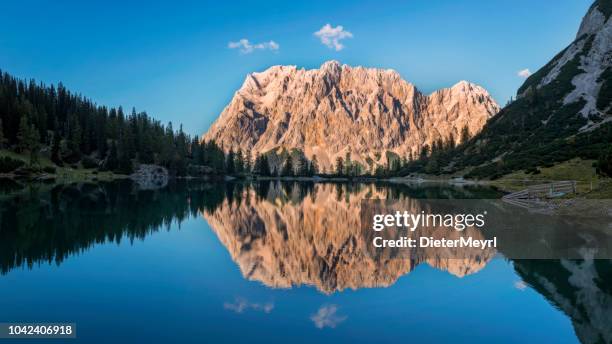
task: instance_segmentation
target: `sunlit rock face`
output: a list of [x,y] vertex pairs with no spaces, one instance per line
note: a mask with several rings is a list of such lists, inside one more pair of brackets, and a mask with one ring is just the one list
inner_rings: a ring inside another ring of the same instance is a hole
[[403,157],[419,153],[424,145],[431,147],[436,140],[460,142],[462,128],[467,127],[472,135],[480,131],[487,120],[499,111],[498,105],[484,88],[462,80],[452,87],[424,95],[413,85],[403,80],[397,72],[389,70],[342,65],[336,61],[328,61],[318,69],[309,70],[299,69],[295,66],[274,66],[262,72],[249,74],[229,104],[204,136],[203,140],[214,140],[225,149],[250,151],[253,155],[281,149],[300,149],[310,160],[315,154],[321,167],[331,169],[336,157],[345,157],[349,150],[353,161],[361,163],[364,169],[386,162],[385,155],[389,151]]
[[[461,259],[451,259],[440,257],[421,251],[411,252],[408,258],[394,258],[386,254],[374,255],[367,248],[371,243],[360,230],[360,216],[361,200],[365,198],[386,198],[386,189],[377,190],[372,186],[347,191],[346,186],[317,184],[308,191],[298,188],[291,190],[281,187],[279,183],[272,183],[270,188],[263,193],[247,189],[234,201],[227,200],[212,212],[204,212],[204,217],[239,267],[245,278],[257,281],[274,288],[289,288],[302,285],[313,286],[322,292],[327,293],[349,289],[384,287],[394,284],[400,276],[407,274],[422,262],[460,277],[479,271],[496,253],[492,250],[474,249],[473,253]],[[404,199],[402,206],[411,211],[420,211],[418,200]],[[469,233],[477,239],[479,233]]]

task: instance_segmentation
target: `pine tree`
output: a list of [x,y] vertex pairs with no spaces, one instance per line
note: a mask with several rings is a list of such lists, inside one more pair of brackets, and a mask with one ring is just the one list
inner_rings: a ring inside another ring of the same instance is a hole
[[253,168],[252,165],[252,158],[251,151],[249,148],[245,153],[244,162],[244,166],[245,172],[249,174],[251,173]]
[[244,172],[245,170],[243,155],[241,150],[240,149],[236,152],[235,159],[235,166],[236,172],[240,174]]
[[236,172],[235,165],[235,154],[231,148],[226,159],[226,166],[225,170],[227,174],[233,174]]
[[605,176],[612,177],[612,151],[607,152],[607,153],[600,155],[596,163],[596,171],[597,173]]
[[107,170],[114,171],[118,169],[118,155],[116,143],[113,141],[111,144],[110,152],[108,157],[106,161],[105,167]]
[[148,164],[154,163],[155,159],[155,154],[153,149],[154,143],[153,134],[149,131],[142,134],[141,144],[141,148],[139,152],[138,158],[140,162]]
[[460,142],[463,143],[467,142],[471,138],[470,135],[469,129],[467,125],[465,125],[462,130],[461,134],[461,138]]
[[27,150],[28,148],[28,141],[29,129],[28,120],[26,116],[22,116],[20,120],[19,129],[17,136],[18,146],[17,145],[18,151],[19,152],[23,152]]
[[71,153],[77,156],[81,154],[81,142],[82,131],[76,115],[72,114],[69,121],[68,149],[70,149]]
[[345,166],[344,173],[345,175],[350,176],[351,174],[352,168],[351,153],[350,151],[346,153],[344,163],[345,161]]
[[5,138],[3,124],[2,119],[0,119],[0,149],[4,148],[7,143],[7,139]]
[[425,159],[429,154],[429,146],[427,145],[423,145],[421,148],[420,156],[419,159]]
[[226,173],[226,158],[222,150],[218,147],[214,141],[210,141],[205,143],[204,156],[204,163],[212,168],[216,171],[220,173]]
[[375,171],[375,176],[380,177],[382,177],[386,175],[386,172],[383,166],[379,165],[377,165]]
[[123,174],[129,174],[133,172],[132,161],[131,161],[127,147],[125,145],[126,141],[121,139],[118,151],[118,162],[117,171]]
[[395,174],[396,173],[401,169],[399,168],[401,168],[399,159],[395,158],[396,159],[392,159],[391,164],[391,172]]
[[267,155],[263,155],[261,158],[261,163],[260,174],[263,176],[269,176],[276,175],[275,171],[274,174],[270,169],[269,163]]
[[317,157],[316,155],[313,155],[310,165],[310,169],[309,174],[311,176],[317,175],[319,172],[319,168],[318,164]]
[[[107,125],[107,117],[106,108],[102,108],[104,109],[100,109],[96,119],[95,133],[96,141],[96,148],[99,158],[103,159],[106,157],[108,148],[107,143],[106,127]],[[60,131],[57,124],[54,128],[54,135]]]
[[203,151],[197,137],[193,137],[190,147],[190,153],[192,160],[193,163],[197,165],[202,165],[203,163]]
[[305,156],[301,154],[298,159],[298,175],[301,176],[309,176],[310,174],[310,165],[308,161]]
[[293,176],[296,174],[295,173],[293,165],[293,160],[291,154],[288,154],[286,158],[285,162],[282,169],[281,175],[284,176]]
[[268,176],[270,173],[267,157],[264,155],[258,154],[255,160],[253,171],[255,174],[263,176]]
[[159,163],[169,168],[173,161],[175,153],[174,133],[172,126],[172,122],[169,122],[166,127],[163,133],[159,133],[159,139],[161,142]]
[[38,152],[40,148],[40,137],[38,131],[34,125],[29,125],[28,120],[26,116],[22,116],[20,123],[18,135],[18,145],[20,152],[29,152],[29,165],[32,166],[38,163]]
[[131,129],[127,126],[123,128],[121,135],[120,145],[124,155],[129,159],[135,158],[136,154],[136,151],[134,135]]
[[30,126],[28,141],[29,139],[30,162],[30,166],[39,165],[38,155],[40,148],[40,136],[38,131],[34,125]]
[[336,163],[335,174],[338,176],[342,176],[344,173],[344,162],[342,158],[341,157],[337,157],[336,159]]
[[450,150],[454,149],[456,144],[454,134],[451,132],[448,139],[447,144],[447,149]]
[[51,161],[60,166],[62,165],[61,154],[61,138],[58,132],[57,131],[53,133],[52,143],[51,154]]

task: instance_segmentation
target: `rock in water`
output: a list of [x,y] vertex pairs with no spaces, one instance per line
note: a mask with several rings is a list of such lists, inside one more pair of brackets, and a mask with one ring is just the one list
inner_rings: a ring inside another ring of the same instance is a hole
[[163,167],[157,165],[147,164],[141,164],[138,168],[134,173],[130,175],[130,179],[131,179],[137,183],[140,189],[146,190],[157,189],[165,187],[168,183],[169,175],[167,169]]

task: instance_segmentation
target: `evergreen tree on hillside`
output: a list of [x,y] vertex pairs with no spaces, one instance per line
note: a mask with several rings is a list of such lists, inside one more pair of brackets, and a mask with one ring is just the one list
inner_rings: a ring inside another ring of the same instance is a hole
[[235,166],[236,172],[240,174],[244,172],[245,170],[243,154],[240,148],[236,153],[235,160]]
[[143,163],[147,164],[151,164],[155,162],[154,141],[154,134],[149,131],[144,131],[141,135],[141,147],[138,151],[138,160]]
[[254,166],[253,170],[255,174],[262,176],[269,176],[272,174],[271,173],[267,156],[265,155],[258,154],[255,160]]
[[233,150],[231,148],[230,151],[228,153],[226,160],[226,167],[225,169],[227,174],[233,174],[236,172],[235,165],[235,154]]
[[244,161],[244,169],[246,173],[251,173],[252,169],[252,160],[251,150],[249,149],[245,152]]
[[31,125],[29,132],[29,141],[28,145],[29,145],[30,166],[39,165],[39,161],[38,156],[40,148],[40,138],[38,130],[36,129],[34,125]]
[[298,158],[298,163],[297,170],[298,170],[297,174],[300,176],[310,176],[310,165],[308,161],[305,156],[306,155],[301,154]]
[[7,142],[7,140],[4,135],[4,131],[3,126],[2,119],[0,119],[0,149],[4,148]]
[[446,150],[450,150],[455,148],[456,143],[455,141],[455,137],[453,133],[451,132],[448,138],[446,147],[445,148]]
[[607,153],[601,155],[597,161],[596,164],[596,171],[600,174],[608,177],[612,177],[612,151],[608,151]]
[[351,157],[351,153],[350,151],[346,153],[344,163],[345,163],[344,174],[345,175],[350,176],[352,171],[352,166],[353,168]]
[[217,145],[214,141],[209,141],[204,144],[203,155],[203,161],[204,165],[210,166],[212,168],[217,172],[222,173],[226,172],[226,158],[223,152]]
[[255,159],[253,167],[253,174],[261,175],[262,165],[262,158],[261,154],[257,154],[255,158]]
[[425,144],[421,148],[419,159],[423,160],[424,159],[430,154],[429,146]]
[[118,163],[117,172],[124,174],[130,174],[133,172],[133,168],[131,158],[130,158],[128,150],[126,148],[125,142],[120,141],[120,144],[118,152]]
[[28,137],[29,126],[28,121],[26,116],[22,116],[20,120],[19,129],[17,135],[17,140],[18,144],[17,149],[18,152],[23,152],[28,149],[27,137]]
[[113,141],[111,144],[109,155],[106,161],[105,168],[106,169],[112,171],[114,171],[118,169],[119,164],[118,159],[118,155],[116,143]]
[[29,152],[29,161],[30,167],[38,163],[38,152],[40,148],[40,137],[37,129],[32,125],[28,124],[28,120],[26,116],[22,116],[21,120],[18,134],[19,148],[21,152]]
[[261,174],[264,176],[271,176],[276,175],[276,172],[271,171],[270,168],[268,157],[265,155],[263,155],[262,158]]
[[81,148],[82,136],[81,126],[79,123],[78,119],[75,114],[71,114],[70,118],[67,124],[68,126],[68,148],[73,155],[79,156],[81,153]]
[[291,154],[288,154],[286,158],[285,162],[282,169],[281,175],[284,176],[293,176],[296,174],[295,173],[293,165],[293,160]]
[[468,126],[466,125],[465,125],[462,130],[461,133],[461,138],[460,143],[464,143],[468,141],[469,141],[470,137],[471,138]]
[[61,158],[61,138],[58,132],[54,132],[53,134],[52,141],[51,154],[51,158],[52,162],[59,166],[63,165]]
[[310,165],[310,170],[308,174],[311,176],[317,175],[319,172],[319,168],[318,164],[317,157],[316,155],[313,155]]
[[190,158],[192,159],[192,163],[198,165],[202,165],[203,163],[203,151],[201,147],[200,143],[197,137],[194,137],[191,142],[189,147],[190,151]]
[[335,170],[335,174],[338,176],[342,176],[344,173],[344,162],[342,158],[341,157],[337,157],[336,160]]

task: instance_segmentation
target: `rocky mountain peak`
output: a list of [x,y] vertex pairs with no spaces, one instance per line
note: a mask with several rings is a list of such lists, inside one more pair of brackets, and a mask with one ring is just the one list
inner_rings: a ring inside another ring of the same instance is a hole
[[340,73],[343,66],[336,60],[330,60],[325,62],[321,65],[320,70],[325,73],[332,74],[336,75]]
[[577,33],[576,38],[580,38],[584,35],[588,35],[596,33],[602,29],[610,15],[606,15],[601,7],[604,2],[596,1],[591,7],[582,20],[579,29]]
[[299,69],[295,66],[273,66],[262,72],[249,74],[242,86],[217,120],[203,137],[204,140],[214,140],[226,150],[251,151],[253,155],[272,151],[298,149],[310,159],[316,154],[320,167],[330,170],[338,157],[345,157],[348,152],[353,161],[359,163],[364,172],[386,163],[388,154],[404,158],[418,154],[425,145],[430,146],[437,140],[446,141],[450,139],[457,141],[463,128],[467,127],[472,134],[477,133],[489,118],[499,111],[499,107],[484,88],[463,80],[450,88],[437,91],[428,96],[420,93],[414,85],[402,79],[396,71],[389,69],[354,67],[333,60],[323,63],[319,69]]
[[567,84],[567,80],[571,81],[568,88],[562,88],[566,92],[562,100],[563,106],[579,102],[585,102],[578,114],[588,119],[588,123],[581,130],[591,130],[610,120],[610,115],[612,111],[610,94],[612,90],[612,69],[612,22],[610,18],[612,11],[612,5],[610,0],[598,0],[591,7],[583,19],[575,39],[572,43],[545,66],[526,80],[525,84],[520,88],[518,93],[520,97],[524,96],[534,90],[540,89],[555,82],[559,84]]

